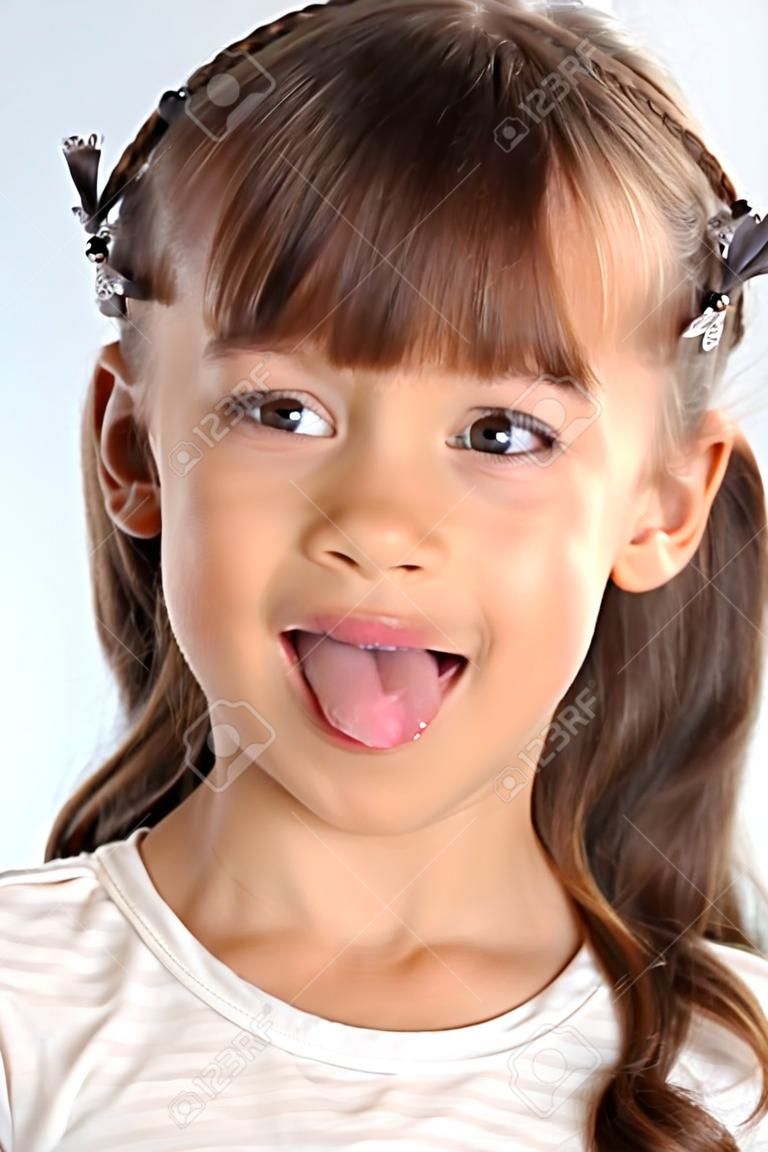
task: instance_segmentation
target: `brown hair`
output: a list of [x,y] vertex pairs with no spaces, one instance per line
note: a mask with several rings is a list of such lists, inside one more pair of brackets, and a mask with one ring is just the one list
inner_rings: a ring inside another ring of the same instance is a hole
[[[196,211],[217,216],[205,268],[204,319],[216,337],[319,344],[332,364],[374,368],[432,362],[484,376],[521,369],[592,380],[588,353],[565,284],[584,250],[600,272],[602,327],[663,366],[669,383],[649,469],[663,469],[669,449],[693,437],[744,329],[742,291],[737,292],[719,348],[706,354],[680,334],[711,285],[719,256],[705,225],[737,199],[733,185],[709,152],[672,78],[610,18],[588,8],[550,5],[546,15],[525,0],[338,0],[287,16],[228,48],[189,78],[190,112],[165,129],[155,112],[110,175],[103,199],[122,202],[110,264],[142,286],[146,302],[175,300],[177,254],[186,248]],[[597,1092],[588,1125],[591,1150],[737,1150],[733,1136],[693,1098],[666,1081],[697,1008],[727,1027],[754,1050],[764,1085],[754,1115],[768,1112],[768,1024],[755,997],[703,941],[722,942],[756,953],[736,884],[736,809],[763,678],[762,628],[766,591],[764,492],[755,459],[742,438],[736,444],[695,557],[673,580],[645,594],[630,594],[608,581],[588,656],[557,712],[589,686],[596,698],[596,720],[558,752],[556,770],[538,770],[533,787],[534,825],[581,915],[599,960],[616,991],[623,1045],[612,1076]],[[71,855],[158,822],[200,783],[184,766],[183,735],[207,704],[173,637],[162,596],[159,539],[137,539],[113,528],[98,486],[91,400],[83,416],[83,461],[96,611],[102,644],[118,682],[127,724],[119,747],[64,805],[50,834],[45,859]],[[226,110],[209,98],[208,81],[226,71],[256,100],[254,110],[227,131]],[[132,301],[120,334],[128,364],[141,371],[143,351],[137,328],[149,303]],[[210,771],[213,756],[198,725],[196,767]],[[264,95],[265,75],[280,81]]]

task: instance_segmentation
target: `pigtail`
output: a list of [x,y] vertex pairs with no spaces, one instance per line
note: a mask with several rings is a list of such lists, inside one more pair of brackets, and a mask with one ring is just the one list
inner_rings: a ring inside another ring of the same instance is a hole
[[[98,449],[93,422],[94,389],[92,384],[84,410],[81,433],[83,471],[94,610],[99,641],[117,684],[125,728],[118,747],[66,802],[50,831],[45,853],[46,860],[92,850],[101,843],[128,835],[150,811],[155,822],[183,799],[200,780],[181,761],[182,734],[206,709],[205,697],[179,651],[168,620],[160,580],[160,537],[140,540],[116,530],[106,510],[98,479],[97,464]],[[192,756],[202,776],[209,771],[213,761],[201,731]]]
[[[674,580],[646,594],[631,594],[608,582],[589,658],[557,712],[575,708],[584,689],[596,697],[594,721],[560,752],[554,729],[545,744],[533,789],[533,822],[588,926],[622,1021],[623,1044],[615,1075],[596,1102],[590,1122],[594,1149],[738,1151],[736,1141],[682,1093],[665,1082],[689,1028],[694,1006],[727,1027],[752,1047],[763,1070],[768,1066],[768,1029],[757,1000],[700,941],[706,939],[752,950],[760,925],[746,927],[735,864],[737,804],[744,766],[744,747],[758,712],[763,674],[766,591],[765,505],[762,481],[754,456],[742,441],[734,449],[695,558]],[[768,1108],[768,1093],[764,1079],[758,1107]],[[647,641],[664,633],[664,645]]]

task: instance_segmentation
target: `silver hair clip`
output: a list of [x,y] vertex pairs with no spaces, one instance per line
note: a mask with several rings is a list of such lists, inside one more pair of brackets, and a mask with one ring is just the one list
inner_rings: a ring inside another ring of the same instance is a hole
[[[106,315],[123,318],[127,316],[126,297],[143,298],[143,294],[136,283],[122,275],[109,265],[110,246],[116,227],[105,222],[111,204],[101,204],[97,189],[99,166],[103,136],[93,133],[86,138],[75,135],[64,138],[62,148],[70,173],[80,196],[80,204],[71,209],[80,223],[91,236],[85,248],[86,257],[97,265],[96,282],[96,299],[100,311]],[[187,87],[164,92],[158,103],[159,126],[156,135],[161,135],[184,111],[191,93]],[[138,181],[147,171],[150,162],[148,157],[134,178]]]
[[69,170],[81,198],[81,205],[75,205],[72,210],[77,219],[87,232],[92,234],[85,248],[86,257],[97,265],[96,284],[96,299],[101,312],[110,316],[124,317],[126,313],[125,297],[129,295],[139,296],[135,285],[111,267],[108,262],[110,244],[114,234],[114,227],[105,221],[106,212],[104,206],[100,208],[97,190],[98,167],[101,154],[102,137],[93,132],[87,139],[75,135],[67,137],[62,141],[62,147]]
[[708,231],[718,242],[720,249],[720,284],[718,290],[707,289],[703,301],[703,310],[681,334],[683,338],[702,338],[701,349],[706,352],[716,348],[720,343],[733,290],[753,277],[768,272],[768,217],[762,218],[754,213],[746,200],[740,199],[732,204],[730,218],[712,217],[708,223]]

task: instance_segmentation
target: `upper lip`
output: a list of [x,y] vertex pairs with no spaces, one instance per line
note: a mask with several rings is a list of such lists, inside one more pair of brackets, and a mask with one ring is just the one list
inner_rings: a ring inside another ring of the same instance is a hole
[[394,647],[427,649],[452,654],[466,658],[465,653],[451,644],[450,638],[438,630],[427,627],[420,621],[382,613],[372,614],[351,613],[337,610],[317,613],[303,617],[282,631],[290,632],[296,630],[332,635],[337,640],[356,645],[374,644]]

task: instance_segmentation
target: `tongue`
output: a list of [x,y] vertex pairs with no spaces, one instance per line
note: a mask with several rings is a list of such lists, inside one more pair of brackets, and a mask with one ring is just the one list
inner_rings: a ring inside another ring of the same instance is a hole
[[294,637],[305,675],[314,692],[326,719],[336,728],[366,745],[375,748],[391,748],[414,738],[427,726],[438,712],[442,698],[436,658],[425,650],[389,651],[364,650],[324,635],[298,631]]

